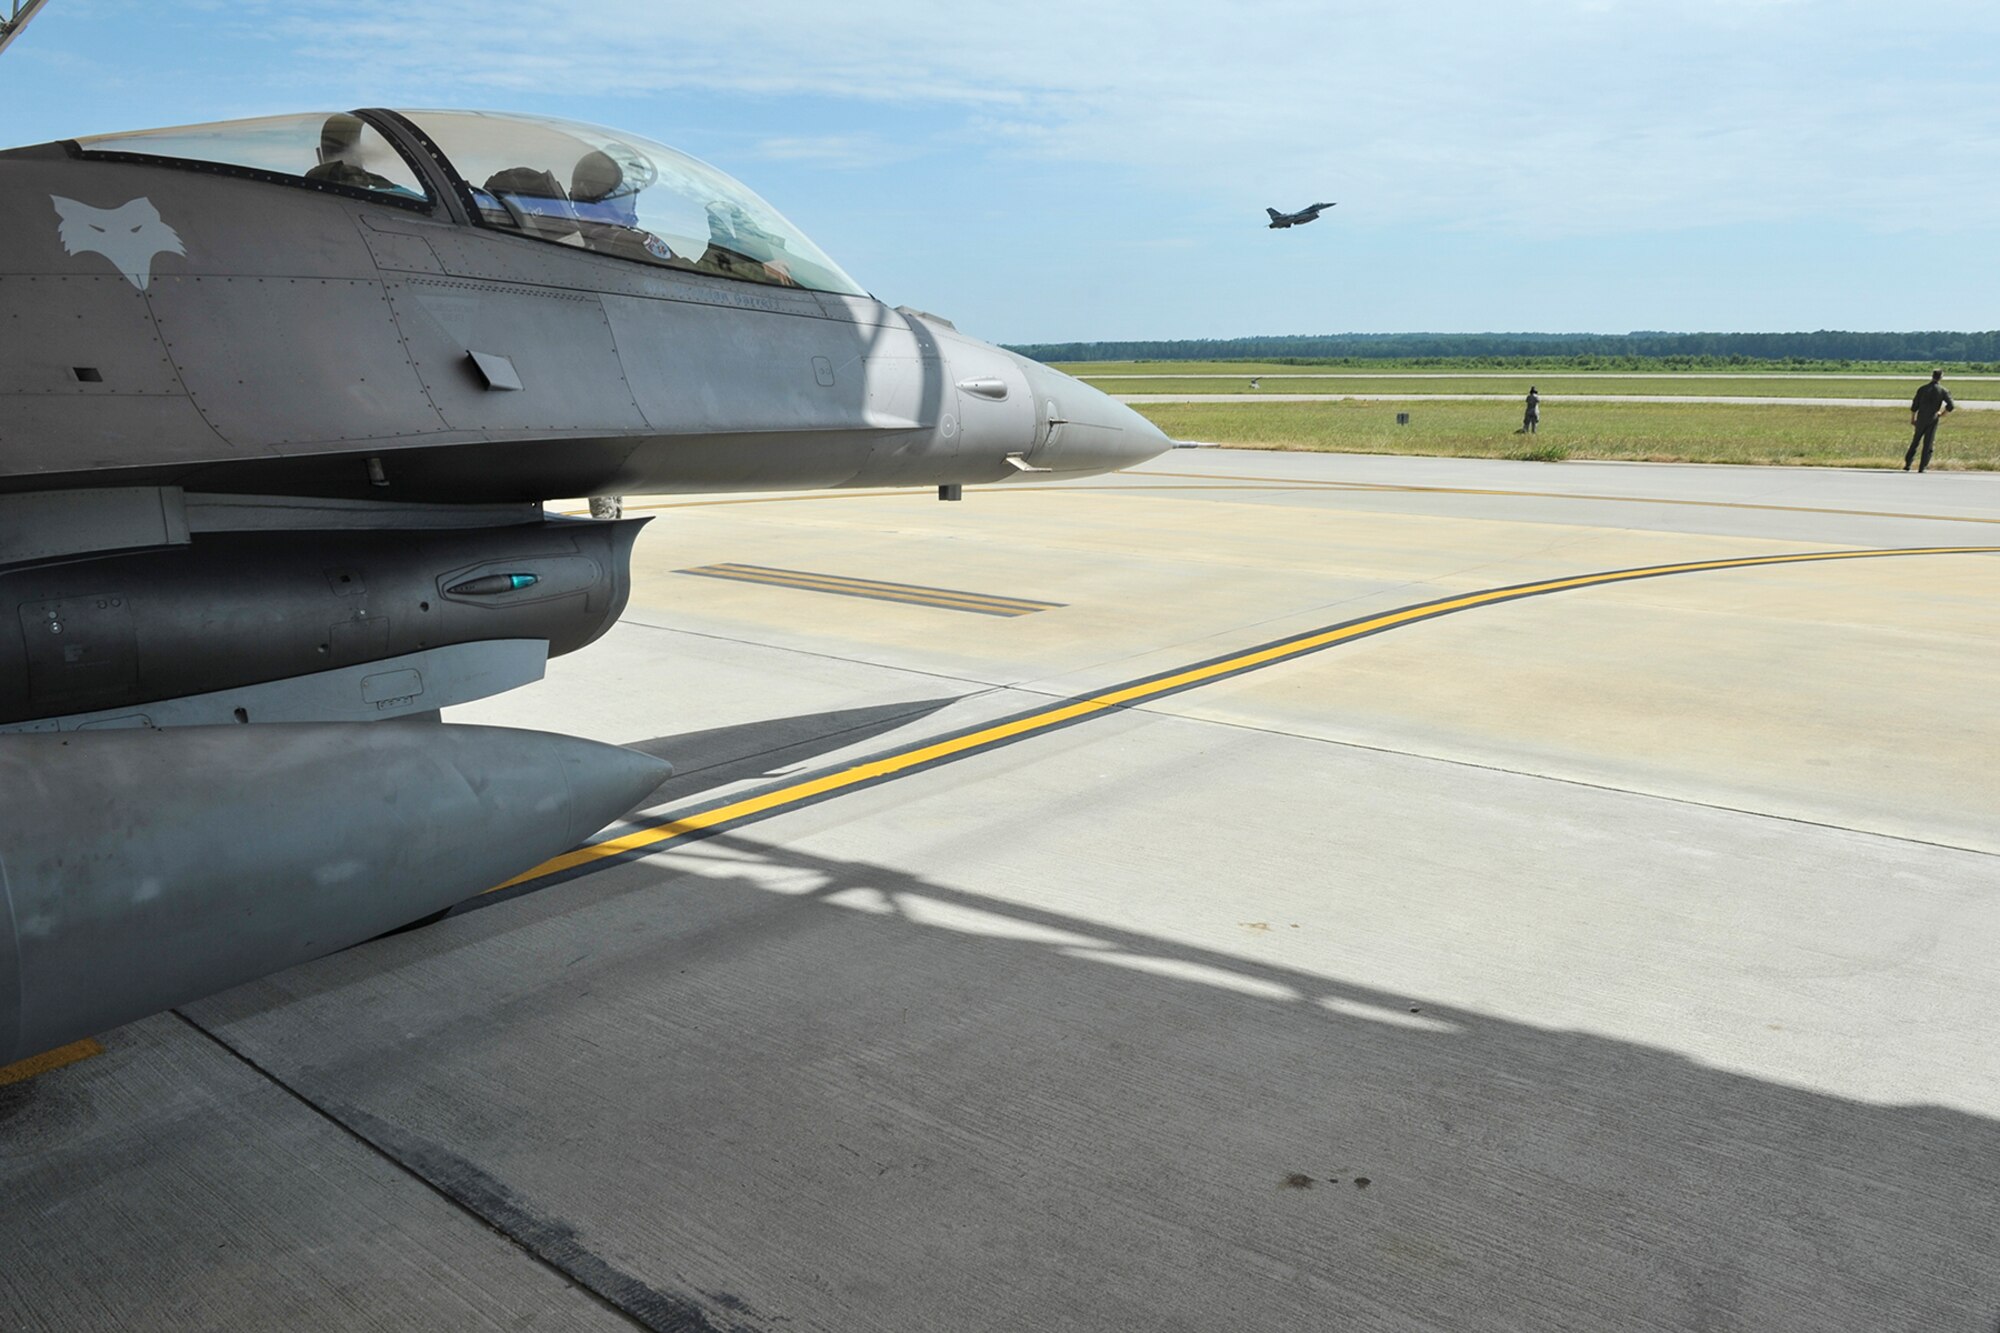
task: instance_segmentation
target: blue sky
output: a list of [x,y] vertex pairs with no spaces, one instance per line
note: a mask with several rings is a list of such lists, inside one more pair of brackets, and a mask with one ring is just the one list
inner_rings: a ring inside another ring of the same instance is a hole
[[[1839,0],[1445,0],[1398,7],[1333,0],[1236,5],[1146,0],[939,5],[895,0],[848,7],[780,0],[697,6],[602,0],[568,9],[503,0],[184,3],[53,0],[0,59],[0,109],[9,143],[253,115],[370,105],[479,107],[554,114],[630,130],[679,146],[747,181],[881,298],[942,313],[980,337],[1006,342],[1352,332],[2000,328],[2000,7],[1952,1],[1890,7]],[[1265,230],[1262,208],[1338,199],[1323,221],[1288,233]]]

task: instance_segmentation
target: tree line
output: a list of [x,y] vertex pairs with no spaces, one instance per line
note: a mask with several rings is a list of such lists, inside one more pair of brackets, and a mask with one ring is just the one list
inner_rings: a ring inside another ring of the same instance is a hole
[[1679,333],[1639,331],[1626,334],[1438,333],[1293,335],[1216,339],[1103,341],[1009,345],[1009,349],[1038,361],[1243,360],[1303,364],[1360,364],[1392,360],[1414,364],[1446,360],[1462,365],[1566,362],[1597,369],[1632,369],[1643,363],[1693,369],[1782,363],[1804,369],[1842,369],[1861,363],[1935,363],[1961,369],[2000,370],[2000,332],[1862,332],[1824,330],[1792,333]]

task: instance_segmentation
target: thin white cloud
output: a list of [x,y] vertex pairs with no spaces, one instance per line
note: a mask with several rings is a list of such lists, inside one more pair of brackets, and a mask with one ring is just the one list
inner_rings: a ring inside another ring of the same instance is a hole
[[[1085,8],[1046,0],[962,6],[941,24],[934,5],[898,0],[845,8],[778,0],[712,8],[685,22],[642,0],[607,0],[559,11],[514,0],[445,0],[418,6],[384,0],[311,1],[240,18],[299,51],[297,66],[465,90],[472,102],[526,90],[631,97],[667,91],[922,105],[965,149],[1119,167],[1200,193],[1279,199],[1331,191],[1382,221],[1574,233],[1844,215],[1882,226],[1919,225],[1947,174],[1953,209],[1993,211],[2000,203],[2000,112],[1992,97],[2000,14],[1952,0],[1890,11],[1849,0],[1440,0],[1420,6],[1282,1],[1252,6],[1105,0]],[[823,134],[763,141],[761,154],[850,168],[893,160],[835,125]]]
[[753,156],[767,160],[797,162],[839,170],[859,170],[872,169],[908,159],[916,150],[912,147],[892,145],[872,134],[768,137],[758,141],[751,152]]

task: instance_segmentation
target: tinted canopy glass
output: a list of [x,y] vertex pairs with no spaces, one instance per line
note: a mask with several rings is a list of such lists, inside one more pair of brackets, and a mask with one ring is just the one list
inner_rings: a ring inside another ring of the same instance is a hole
[[750,281],[856,295],[863,291],[810,241],[758,195],[724,173],[678,151],[640,137],[567,121],[479,112],[405,111],[469,186],[483,222],[547,240],[653,264]]
[[75,141],[84,153],[120,153],[219,164],[375,192],[407,200],[427,198],[425,190],[407,162],[380,133],[352,114],[321,112],[93,136]]

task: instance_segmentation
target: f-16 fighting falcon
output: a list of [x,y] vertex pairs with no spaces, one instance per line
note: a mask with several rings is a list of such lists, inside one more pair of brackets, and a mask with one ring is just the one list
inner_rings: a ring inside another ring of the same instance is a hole
[[1276,209],[1267,207],[1266,211],[1270,218],[1269,229],[1284,229],[1318,220],[1322,210],[1336,206],[1336,203],[1324,202],[1313,204],[1294,213],[1282,213]]
[[958,487],[1097,474],[1151,457],[1169,444],[1145,419],[1075,380],[957,332],[946,320],[877,302],[764,200],[722,172],[659,143],[582,124],[475,112],[355,110],[105,135],[0,151],[0,1064],[363,940],[446,908],[578,842],[640,801],[668,772],[650,756],[562,736],[440,723],[437,710],[539,679],[547,658],[590,644],[623,610],[637,522],[548,517],[545,499],[667,491],[904,486]]

